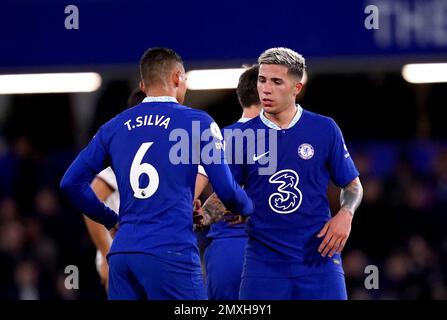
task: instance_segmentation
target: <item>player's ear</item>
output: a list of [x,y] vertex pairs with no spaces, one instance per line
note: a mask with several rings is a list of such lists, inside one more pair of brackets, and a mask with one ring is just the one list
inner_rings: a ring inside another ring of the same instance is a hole
[[301,82],[297,82],[295,85],[294,90],[294,94],[297,95],[299,94],[303,86],[303,84]]
[[177,87],[178,87],[181,80],[181,72],[178,70],[177,70],[172,73],[172,80],[176,88]]
[[140,90],[143,92],[145,92],[145,86],[143,81],[141,80],[140,79],[139,86]]

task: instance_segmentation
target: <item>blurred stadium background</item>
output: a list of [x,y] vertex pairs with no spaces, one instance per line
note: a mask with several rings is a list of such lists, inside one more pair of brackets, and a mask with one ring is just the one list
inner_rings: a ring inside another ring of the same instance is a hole
[[[404,79],[402,69],[406,64],[447,62],[447,0],[372,0],[317,2],[287,0],[278,2],[228,0],[223,2],[198,1],[177,3],[136,0],[104,0],[60,1],[3,0],[0,5],[0,77],[11,74],[77,72],[96,72],[101,79],[86,92],[36,93],[20,94],[26,87],[22,79],[14,92],[10,77],[0,84],[0,299],[106,299],[94,266],[95,250],[87,234],[81,215],[60,194],[58,184],[65,170],[80,150],[103,123],[125,108],[128,96],[138,81],[137,62],[146,48],[157,46],[171,47],[182,55],[187,70],[204,69],[240,68],[244,64],[252,64],[263,50],[275,46],[289,47],[303,54],[307,59],[308,79],[299,101],[304,108],[333,117],[342,129],[353,157],[360,170],[365,192],[363,203],[356,214],[350,239],[344,253],[344,263],[350,299],[447,299],[447,131],[444,118],[447,99],[447,72],[438,66],[428,74],[439,76],[436,80],[419,78],[420,83],[412,83]],[[207,110],[222,128],[237,120],[240,112],[235,89],[215,89],[189,90],[185,104]],[[66,265],[76,265],[80,271],[80,290],[67,290],[64,286]],[[378,291],[364,288],[365,265],[378,265],[380,274]],[[67,30],[64,25],[66,5],[76,5],[79,10],[79,29]],[[365,26],[367,5],[376,5],[379,10],[379,30],[368,30]],[[338,193],[330,187],[329,194],[335,211],[338,204]],[[222,76],[211,76],[210,81]],[[33,83],[44,83],[40,78]]]

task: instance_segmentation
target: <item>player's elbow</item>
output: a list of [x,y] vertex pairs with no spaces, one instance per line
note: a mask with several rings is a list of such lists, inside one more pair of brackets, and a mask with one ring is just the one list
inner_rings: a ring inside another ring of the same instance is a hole
[[231,186],[227,186],[223,184],[220,184],[220,185],[213,187],[220,200],[226,205],[230,204],[235,201],[234,200],[236,196],[236,193],[233,187],[232,189]]
[[75,183],[74,183],[73,179],[71,179],[69,175],[65,174],[61,181],[59,185],[60,189],[65,193],[68,193],[71,188],[72,188]]
[[253,211],[253,204],[250,198],[246,195],[244,190],[236,187],[236,188],[229,186],[228,187],[224,186],[220,186],[219,190],[214,189],[219,198],[225,206],[228,209],[234,213],[240,214],[246,216],[250,215]]
[[67,180],[66,181],[65,176],[61,181],[59,185],[60,189],[65,192],[69,188],[69,184]]
[[234,199],[233,192],[231,189],[232,188],[228,188],[222,185],[217,186],[216,184],[216,187],[213,186],[214,191],[220,200],[225,206],[228,210],[230,205],[231,207],[232,199]]

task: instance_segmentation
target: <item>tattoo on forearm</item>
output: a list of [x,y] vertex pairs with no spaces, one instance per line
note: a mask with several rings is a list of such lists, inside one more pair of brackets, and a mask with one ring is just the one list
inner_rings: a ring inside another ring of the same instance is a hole
[[226,210],[225,206],[223,204],[215,193],[213,193],[205,202],[203,208],[210,216],[211,218],[211,224],[219,221],[223,219],[223,216]]
[[363,189],[359,179],[357,178],[344,188],[342,188],[340,195],[340,199],[341,207],[346,209],[353,215],[360,204],[363,196]]

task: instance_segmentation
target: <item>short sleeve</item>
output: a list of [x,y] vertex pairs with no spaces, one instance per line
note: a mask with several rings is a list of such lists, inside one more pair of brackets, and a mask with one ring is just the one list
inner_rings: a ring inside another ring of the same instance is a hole
[[347,147],[344,140],[343,135],[340,129],[336,123],[331,119],[330,123],[331,127],[331,136],[328,157],[328,165],[331,178],[335,185],[339,187],[344,187],[357,177],[360,175],[351,157]]
[[208,177],[208,175],[207,175],[205,170],[203,166],[201,165],[199,165],[198,168],[198,173],[206,177]]

